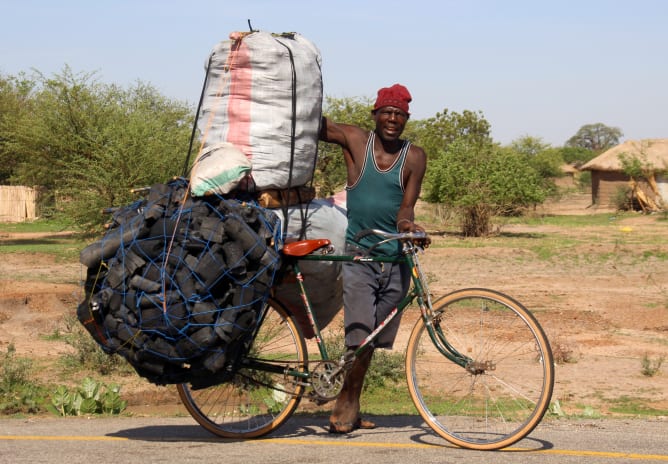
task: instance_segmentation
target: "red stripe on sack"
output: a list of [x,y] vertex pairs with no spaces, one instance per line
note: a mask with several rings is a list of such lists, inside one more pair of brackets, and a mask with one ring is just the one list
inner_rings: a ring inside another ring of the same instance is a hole
[[252,158],[250,140],[252,73],[250,55],[250,51],[242,39],[232,45],[231,53],[235,53],[231,62],[230,83],[230,87],[228,107],[228,128],[227,141],[233,144],[239,149],[248,157]]

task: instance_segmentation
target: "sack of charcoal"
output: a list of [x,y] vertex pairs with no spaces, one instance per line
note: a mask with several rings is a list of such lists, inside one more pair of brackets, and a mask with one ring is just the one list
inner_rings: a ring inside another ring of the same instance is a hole
[[281,231],[280,220],[276,214],[255,204],[224,198],[218,195],[196,197],[190,196],[188,180],[176,179],[168,183],[153,185],[143,198],[114,212],[106,234],[81,252],[80,261],[86,267],[85,298],[78,307],[77,317],[106,353],[119,353],[144,377],[156,384],[191,383],[193,388],[203,387],[228,380],[258,321],[280,266]]

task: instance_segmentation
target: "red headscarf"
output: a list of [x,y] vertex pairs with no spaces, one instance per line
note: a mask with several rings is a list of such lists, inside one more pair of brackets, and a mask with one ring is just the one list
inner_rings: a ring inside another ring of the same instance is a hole
[[407,88],[400,84],[395,84],[387,88],[381,88],[378,92],[377,99],[373,108],[373,111],[385,106],[392,106],[400,109],[409,114],[409,103],[413,100]]

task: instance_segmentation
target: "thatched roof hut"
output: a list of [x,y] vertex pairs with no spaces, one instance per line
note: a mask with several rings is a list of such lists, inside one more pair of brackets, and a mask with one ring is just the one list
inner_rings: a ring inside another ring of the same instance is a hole
[[[617,206],[620,193],[624,191],[631,193],[631,199],[643,209],[656,210],[668,205],[668,139],[645,139],[643,140],[628,140],[608,150],[580,167],[580,171],[591,171],[592,177],[592,203],[600,205],[610,205]],[[644,168],[646,177],[642,179],[632,179],[624,171],[621,157],[636,158]]]
[[668,139],[646,139],[644,140],[628,140],[604,152],[600,155],[580,167],[580,170],[599,171],[614,171],[618,172],[623,170],[619,155],[623,154],[637,158],[645,164],[653,166],[656,172],[661,171],[668,171]]

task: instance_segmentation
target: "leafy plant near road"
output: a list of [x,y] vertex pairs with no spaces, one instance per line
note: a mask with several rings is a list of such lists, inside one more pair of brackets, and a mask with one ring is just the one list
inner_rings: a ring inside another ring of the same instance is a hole
[[127,402],[120,397],[120,386],[116,384],[106,384],[96,381],[89,377],[85,378],[79,387],[72,389],[60,384],[51,392],[44,386],[32,380],[33,366],[32,359],[17,356],[14,345],[10,344],[6,352],[1,354],[0,403],[0,414],[34,414],[43,412],[47,410],[59,416],[94,414],[119,414],[127,407]]
[[113,384],[107,385],[96,381],[89,377],[86,377],[78,388],[71,390],[64,386],[58,386],[51,396],[51,403],[46,406],[48,410],[57,415],[64,416],[77,416],[89,414],[120,414],[126,407],[128,403],[120,398],[120,386]]

